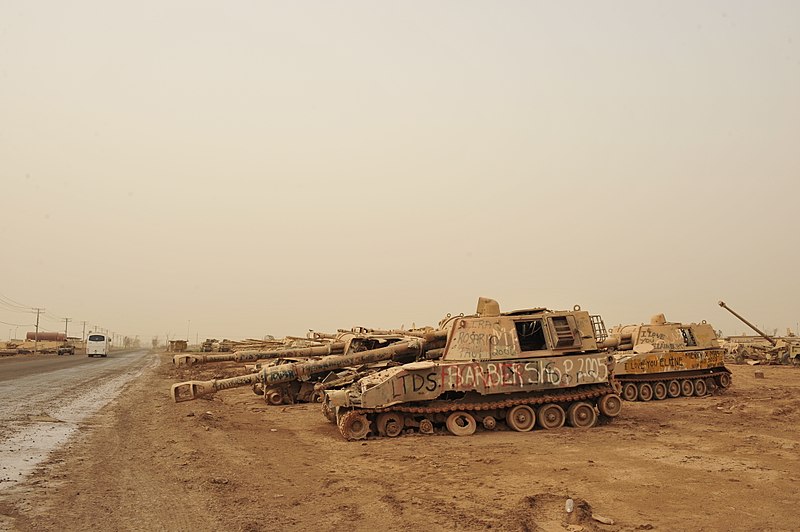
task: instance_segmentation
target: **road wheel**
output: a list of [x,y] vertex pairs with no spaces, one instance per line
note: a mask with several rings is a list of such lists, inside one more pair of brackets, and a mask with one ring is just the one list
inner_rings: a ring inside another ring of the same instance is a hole
[[653,390],[652,386],[648,383],[640,383],[638,386],[638,396],[641,401],[650,401],[653,397]]
[[324,399],[324,392],[315,390],[311,393],[310,398],[310,402],[315,403],[322,403]]
[[657,400],[664,400],[667,396],[667,385],[663,382],[657,382],[653,387],[653,398]]
[[525,432],[532,430],[536,421],[536,416],[533,408],[527,405],[517,405],[508,410],[506,417],[506,422],[514,431]]
[[366,416],[366,415],[353,411],[349,411],[340,418],[338,424],[340,432],[347,440],[360,440],[366,438],[370,431],[370,423]]
[[696,379],[694,382],[694,394],[697,396],[705,396],[707,392],[707,388],[706,383],[703,379]]
[[565,413],[562,407],[556,404],[547,404],[539,408],[538,419],[539,426],[545,429],[555,429],[563,426],[565,421]]
[[475,432],[477,424],[473,416],[467,412],[458,411],[450,414],[446,421],[446,427],[451,433],[457,436],[469,436]]
[[636,384],[632,383],[627,383],[623,385],[622,394],[622,398],[628,401],[636,401],[638,396],[638,392]]
[[731,375],[727,373],[723,373],[717,376],[717,381],[720,388],[725,389],[729,388],[732,382]]
[[681,395],[685,397],[693,396],[694,392],[694,385],[691,379],[686,379],[681,381]]
[[283,403],[283,396],[280,390],[273,389],[265,390],[264,397],[265,401],[269,404],[275,406],[279,405]]
[[677,380],[671,380],[667,386],[667,393],[668,397],[673,398],[678,398],[681,394],[681,383]]
[[569,408],[567,414],[567,420],[570,426],[578,428],[588,428],[593,426],[597,420],[597,416],[593,406],[585,402],[578,402],[572,404]]
[[622,407],[622,399],[616,394],[608,394],[601,397],[598,403],[598,408],[601,414],[607,417],[612,418],[617,416],[620,414]]
[[431,420],[427,419],[422,419],[419,423],[419,432],[423,434],[434,434],[434,426]]
[[496,419],[492,416],[485,416],[482,421],[483,427],[487,430],[494,430],[496,427]]
[[401,434],[405,424],[405,420],[403,415],[395,412],[387,412],[379,415],[376,420],[376,424],[379,435],[391,437],[395,437]]

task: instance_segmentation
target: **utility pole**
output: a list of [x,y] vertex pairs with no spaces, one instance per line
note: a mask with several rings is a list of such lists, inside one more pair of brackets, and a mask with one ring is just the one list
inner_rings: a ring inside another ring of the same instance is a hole
[[41,308],[35,308],[32,310],[36,310],[36,316],[35,335],[35,339],[34,354],[37,354],[38,350],[38,335],[39,327],[40,313],[45,309]]
[[86,336],[85,332],[86,330],[86,326],[87,322],[86,321],[82,321],[83,328],[82,337],[82,341],[85,341],[85,336]]
[[71,318],[64,318],[65,324],[65,341],[67,341],[68,335],[68,325],[69,321],[72,321]]

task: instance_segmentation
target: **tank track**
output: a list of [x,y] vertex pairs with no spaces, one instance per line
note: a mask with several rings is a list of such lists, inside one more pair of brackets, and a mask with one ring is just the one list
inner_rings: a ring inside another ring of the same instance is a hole
[[433,401],[426,406],[418,405],[397,405],[389,407],[376,409],[352,409],[339,416],[337,424],[341,434],[348,440],[365,438],[369,432],[376,433],[369,427],[365,429],[362,437],[352,437],[352,428],[348,432],[348,426],[360,416],[365,416],[370,425],[374,424],[378,415],[395,412],[404,414],[427,415],[432,415],[456,412],[473,412],[492,411],[509,408],[520,405],[564,404],[601,398],[606,395],[619,393],[620,385],[615,381],[614,385],[608,384],[593,385],[582,388],[578,391],[567,389],[535,396],[528,394],[524,396],[495,401],[488,400],[492,396],[486,396],[486,400],[467,402],[445,401]]
[[[684,380],[692,381],[712,379],[716,389],[724,390],[731,386],[732,378],[730,371],[725,368],[721,368],[705,373],[701,373],[680,375],[672,374],[667,376],[663,376],[658,374],[646,375],[637,375],[636,377],[622,376],[617,376],[623,391],[621,395],[624,400],[631,401],[641,401],[643,400],[638,393],[635,399],[626,398],[624,394],[624,389],[626,385],[631,384],[637,385],[641,383],[647,383],[653,385],[660,382],[668,386],[671,381],[677,381],[680,385]],[[688,395],[681,394],[677,396],[667,396],[660,399],[654,396],[649,399],[645,399],[645,401],[667,399],[681,397],[688,397]],[[712,389],[708,389],[703,395],[707,395],[712,393]],[[727,378],[727,385],[722,384],[724,378]]]
[[450,402],[440,405],[426,407],[420,406],[398,406],[365,411],[379,413],[393,411],[418,414],[427,414],[460,411],[478,411],[505,408],[524,404],[531,405],[550,403],[562,403],[578,401],[595,398],[616,391],[609,385],[603,384],[584,388],[578,393],[569,393],[568,389],[563,392],[530,397],[489,402],[460,403]]

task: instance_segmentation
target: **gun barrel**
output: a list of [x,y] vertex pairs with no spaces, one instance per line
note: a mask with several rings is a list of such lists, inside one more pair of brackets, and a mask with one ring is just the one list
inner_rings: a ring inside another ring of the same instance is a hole
[[205,355],[205,354],[200,355],[194,354],[177,354],[173,356],[173,364],[177,366],[185,365],[189,366],[197,364],[202,364],[210,362],[229,361],[235,360],[235,353],[228,353],[226,354]]
[[220,390],[232,388],[254,384],[259,381],[259,373],[252,373],[244,375],[223,379],[217,379],[205,381],[189,381],[172,385],[171,390],[171,396],[176,403],[194,400],[200,397],[212,394]]
[[260,383],[265,387],[295,380],[302,380],[313,374],[340,369],[345,367],[387,360],[397,356],[413,354],[421,355],[427,350],[438,349],[443,347],[447,337],[447,331],[435,331],[422,338],[417,338],[376,349],[363,351],[344,355],[330,355],[318,360],[306,362],[297,362],[264,368],[258,372],[230,378],[205,381],[191,381],[171,385],[171,396],[176,403],[193,400],[203,396],[212,394],[219,390]]
[[393,344],[381,348],[343,355],[331,355],[315,361],[287,364],[262,369],[259,374],[265,386],[297,379],[302,379],[312,374],[339,369],[346,367],[365,364],[387,360],[397,356],[416,354],[420,355],[428,348],[440,347],[446,337],[446,332],[441,330],[441,336],[431,335],[429,339],[419,338]]
[[771,337],[767,335],[736,312],[726,305],[722,300],[717,303],[723,308],[727,310],[741,321],[747,325],[757,333],[768,341],[773,347],[777,345],[777,342]]
[[334,354],[342,353],[345,347],[345,342],[333,342],[326,345],[302,348],[281,349],[268,351],[250,350],[237,351],[234,359],[238,362],[244,362],[275,358],[300,358],[316,356],[324,356]]

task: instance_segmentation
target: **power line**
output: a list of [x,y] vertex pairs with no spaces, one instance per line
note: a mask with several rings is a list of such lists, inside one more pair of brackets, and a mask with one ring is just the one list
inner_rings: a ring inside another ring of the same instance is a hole
[[[36,324],[21,324],[5,322],[0,320],[0,324],[16,327],[35,327],[37,331],[40,330],[48,332],[57,332],[54,330],[47,329],[41,326],[41,320],[60,322],[64,322],[65,336],[68,332],[68,323],[73,319],[59,316],[45,310],[45,308],[40,308],[29,306],[5,295],[0,292],[0,310],[12,313],[36,314]],[[83,322],[84,337],[87,322]],[[99,328],[95,325],[94,330]],[[34,350],[36,353],[36,345]]]
[[0,321],[0,323],[5,325],[17,327],[30,327],[34,325],[32,324],[20,324],[10,323],[2,321]]
[[64,318],[54,316],[47,313],[42,313],[42,318],[49,321],[62,322],[64,321]]
[[8,311],[12,312],[21,313],[32,313],[32,309],[28,307],[22,308],[15,306],[9,305],[0,299],[0,306]]
[[[9,310],[16,312],[24,312],[32,314],[36,312],[36,308],[22,304],[15,300],[1,294],[0,295],[0,306],[2,306]],[[41,317],[56,321],[63,321],[64,318],[42,309]]]
[[19,309],[22,309],[30,311],[32,307],[18,302],[0,293],[0,302],[2,302],[9,306],[16,307]]

